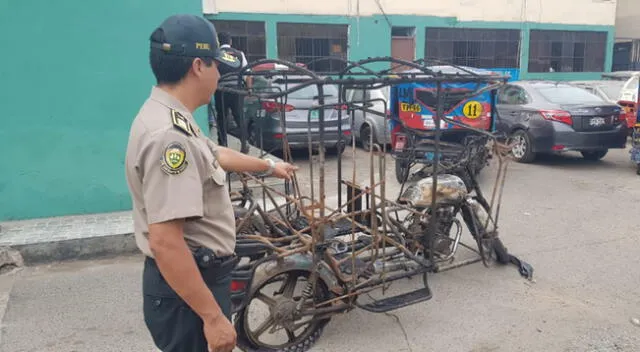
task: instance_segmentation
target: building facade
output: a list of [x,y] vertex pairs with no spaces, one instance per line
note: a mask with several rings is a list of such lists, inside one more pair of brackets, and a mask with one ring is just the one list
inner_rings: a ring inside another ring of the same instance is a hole
[[[124,176],[124,157],[130,123],[155,83],[148,62],[148,37],[163,18],[176,13],[206,14],[218,27],[233,32],[236,45],[246,52],[250,60],[276,57],[302,62],[318,57],[336,56],[356,60],[361,58],[392,55],[409,59],[431,57],[473,66],[514,70],[523,78],[588,79],[611,67],[611,54],[614,42],[615,2],[604,0],[444,0],[437,1],[345,0],[262,0],[122,0],[98,1],[67,0],[63,1],[5,1],[0,7],[0,30],[3,34],[4,55],[0,67],[2,110],[3,171],[0,175],[0,221],[67,215],[130,210],[131,204]],[[206,130],[206,108],[195,113],[199,124]],[[321,70],[335,70],[334,62]]]
[[612,70],[616,71],[625,70],[640,70],[640,1],[636,0],[618,0],[616,18],[616,42],[614,48]]
[[[409,59],[427,58],[443,60],[456,64],[495,69],[507,70],[523,79],[547,78],[560,80],[598,78],[601,72],[610,70],[615,34],[616,1],[612,0],[451,0],[447,1],[335,0],[314,1],[294,0],[267,1],[239,0],[203,0],[203,12],[219,29],[231,32],[236,46],[245,51],[251,59],[268,58],[279,58],[291,61],[306,62],[318,57],[337,56],[352,60],[381,56],[391,56]],[[333,69],[334,62],[316,69],[320,70]]]

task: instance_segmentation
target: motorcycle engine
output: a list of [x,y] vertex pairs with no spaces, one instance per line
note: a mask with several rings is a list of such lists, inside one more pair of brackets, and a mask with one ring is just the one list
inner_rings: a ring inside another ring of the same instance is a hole
[[454,224],[457,226],[457,231],[461,230],[459,220],[454,217],[454,208],[451,206],[443,206],[436,209],[437,217],[437,222],[433,239],[433,243],[430,243],[429,234],[431,230],[429,221],[432,217],[426,210],[423,217],[416,214],[409,214],[405,219],[406,228],[409,232],[407,235],[407,245],[408,249],[415,253],[421,252],[425,253],[433,246],[434,255],[441,257],[445,257],[449,255],[453,248],[454,239],[451,235],[451,230]]
[[[463,180],[458,176],[449,174],[437,175],[436,199],[436,203],[445,202],[449,203],[462,201],[467,194],[467,188]],[[418,181],[407,188],[403,193],[399,199],[400,202],[407,203],[416,208],[427,208],[431,206],[433,194],[433,177],[428,177]]]

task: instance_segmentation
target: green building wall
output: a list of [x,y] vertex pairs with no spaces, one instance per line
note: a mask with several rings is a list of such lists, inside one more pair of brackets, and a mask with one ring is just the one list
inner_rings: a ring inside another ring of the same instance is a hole
[[[201,1],[139,0],[82,1],[78,0],[42,1],[0,1],[0,32],[2,47],[0,71],[2,106],[2,171],[0,175],[0,221],[54,216],[130,210],[130,201],[124,177],[123,163],[129,125],[154,83],[148,63],[148,38],[152,30],[163,18],[175,13],[201,14]],[[490,22],[460,22],[453,18],[406,16],[380,16],[362,17],[255,14],[223,13],[209,18],[229,20],[256,20],[265,22],[268,58],[277,58],[277,22],[335,23],[350,24],[349,59],[354,60],[369,57],[390,55],[390,23],[395,26],[416,26],[418,58],[424,51],[424,27],[443,27],[590,30],[607,31],[609,35],[606,68],[611,66],[614,29],[608,26],[573,26],[553,24]],[[523,31],[520,78],[590,79],[599,77],[599,73],[557,73],[527,74],[529,33]],[[195,115],[201,127],[206,127],[206,112],[201,108]]]
[[[130,123],[155,82],[148,63],[148,38],[155,27],[166,17],[175,13],[202,14],[202,0],[117,0],[101,1],[61,0],[55,1],[0,1],[0,52],[0,100],[2,104],[0,139],[2,146],[2,170],[0,174],[0,221],[51,216],[116,211],[130,209],[130,201],[124,177],[123,162]],[[198,113],[198,123],[206,124],[206,114]]]

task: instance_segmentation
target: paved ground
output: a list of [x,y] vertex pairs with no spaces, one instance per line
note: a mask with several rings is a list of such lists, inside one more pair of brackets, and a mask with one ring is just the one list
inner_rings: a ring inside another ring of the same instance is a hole
[[[460,351],[464,352],[515,351],[568,351],[573,352],[640,351],[640,328],[631,323],[631,318],[640,316],[640,248],[636,240],[640,219],[634,214],[640,203],[640,182],[626,151],[612,151],[602,162],[588,163],[576,155],[546,158],[533,165],[510,164],[510,177],[506,184],[501,219],[501,234],[510,251],[535,266],[535,282],[528,282],[520,277],[514,267],[488,269],[478,264],[431,276],[434,298],[429,302],[396,311],[394,316],[378,315],[358,310],[333,319],[313,351]],[[140,309],[140,258],[135,256],[92,262],[79,262],[26,268],[16,274],[0,276],[0,302],[11,292],[4,320],[0,352],[154,351],[144,329]],[[348,172],[353,159],[361,166],[366,162],[365,154],[359,151],[355,159],[347,151],[343,171]],[[389,158],[389,192],[398,189],[392,174],[393,164]],[[483,183],[491,185],[493,168],[483,174]],[[335,189],[335,175],[327,182]]]

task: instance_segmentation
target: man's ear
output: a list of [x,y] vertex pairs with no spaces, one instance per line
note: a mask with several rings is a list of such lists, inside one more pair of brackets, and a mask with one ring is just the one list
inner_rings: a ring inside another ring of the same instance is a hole
[[192,70],[194,74],[195,75],[199,77],[202,73],[204,69],[205,63],[199,58],[195,58],[192,63]]

